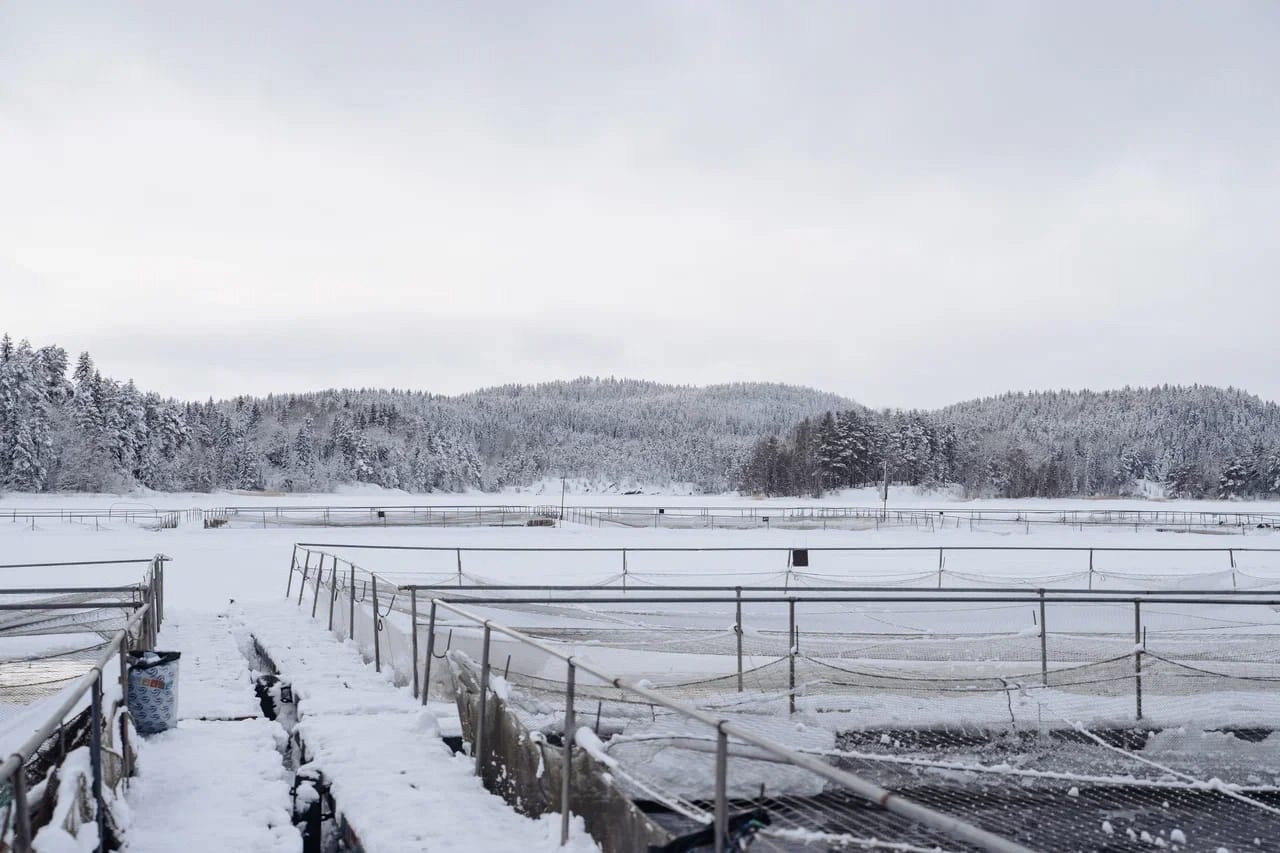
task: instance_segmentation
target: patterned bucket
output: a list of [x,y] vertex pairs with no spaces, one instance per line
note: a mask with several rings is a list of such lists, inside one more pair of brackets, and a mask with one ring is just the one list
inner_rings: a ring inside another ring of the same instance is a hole
[[180,652],[148,652],[129,652],[129,689],[128,704],[131,717],[139,734],[147,735],[165,731],[177,726],[177,697],[179,660]]

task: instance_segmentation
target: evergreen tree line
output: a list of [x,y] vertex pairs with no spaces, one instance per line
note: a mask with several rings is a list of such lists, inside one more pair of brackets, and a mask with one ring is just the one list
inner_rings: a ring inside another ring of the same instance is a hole
[[778,384],[736,384],[699,388],[615,379],[583,379],[530,386],[510,385],[453,397],[397,390],[336,390],[194,403],[172,400],[100,374],[87,352],[71,364],[63,348],[14,343],[6,334],[0,341],[0,490],[121,492],[139,486],[161,491],[252,490],[324,491],[345,483],[369,483],[418,493],[521,486],[564,475],[613,489],[683,485],[711,493],[731,488],[773,495],[809,495],[879,482],[886,466],[891,482],[923,486],[959,484],[969,494],[1016,498],[1127,494],[1156,485],[1171,496],[1235,498],[1280,495],[1280,407],[1238,390],[1198,386],[1002,395],[932,411],[871,411],[834,395]]
[[369,483],[418,493],[518,486],[563,475],[619,489],[680,483],[715,492],[731,487],[744,454],[761,434],[780,431],[798,418],[851,402],[834,395],[781,385],[731,385],[697,388],[613,379],[584,379],[533,386],[504,386],[455,397],[396,390],[338,390],[199,403],[170,400],[100,374],[88,353],[82,354],[71,371],[65,350],[15,343],[6,335],[0,343],[0,490],[121,492],[139,486],[161,491],[253,490],[326,491],[345,483]]
[[743,491],[774,495],[818,495],[827,490],[880,483],[887,469],[889,482],[921,486],[960,485],[967,495],[1018,498],[1139,494],[1154,486],[1170,497],[1252,498],[1280,496],[1280,407],[1232,388],[1162,386],[1105,392],[1046,392],[1006,395],[959,404],[934,412],[875,411],[853,408],[804,419],[784,434],[762,437],[751,450],[738,475]]

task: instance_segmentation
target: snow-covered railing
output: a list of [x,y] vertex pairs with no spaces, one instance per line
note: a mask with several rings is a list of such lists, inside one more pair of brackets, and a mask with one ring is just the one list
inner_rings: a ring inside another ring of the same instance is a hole
[[[94,815],[95,850],[103,850],[108,838],[106,788],[132,772],[129,738],[127,653],[133,648],[153,648],[163,611],[163,569],[166,558],[159,555],[149,560],[98,561],[110,565],[145,562],[149,565],[146,581],[134,587],[90,587],[5,590],[18,595],[51,595],[56,599],[48,602],[26,602],[0,605],[6,610],[98,610],[119,609],[129,612],[123,627],[109,639],[87,671],[61,692],[58,704],[40,717],[32,733],[0,763],[0,790],[8,795],[3,839],[16,853],[31,853],[40,826],[33,826],[33,814],[43,815],[48,825],[74,835],[86,813]],[[87,745],[67,744],[69,719],[82,715],[88,696]],[[136,593],[132,601],[92,600],[92,593],[131,590]],[[116,658],[119,662],[118,680],[103,677]],[[37,789],[45,807],[34,808],[28,797]],[[51,740],[56,740],[51,762],[41,757]],[[91,600],[68,601],[64,599],[87,594]],[[70,760],[84,748],[81,762]],[[58,768],[72,768],[59,779]],[[28,775],[39,774],[34,782]]]

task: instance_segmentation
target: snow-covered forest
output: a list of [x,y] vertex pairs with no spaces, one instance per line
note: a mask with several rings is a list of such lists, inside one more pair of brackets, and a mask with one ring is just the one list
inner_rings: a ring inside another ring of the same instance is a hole
[[1094,392],[1014,394],[963,403],[934,412],[871,411],[841,397],[794,386],[758,383],[696,388],[629,380],[583,379],[530,386],[509,385],[452,397],[398,390],[338,390],[197,403],[171,400],[100,374],[87,352],[72,363],[59,346],[36,347],[6,337],[0,343],[0,488],[22,491],[122,491],[139,486],[162,491],[227,489],[325,491],[344,483],[369,483],[416,492],[515,487],[563,475],[615,490],[685,484],[710,493],[732,488],[775,495],[803,495],[878,482],[887,460],[891,481],[914,485],[961,484],[969,494],[1013,497],[1127,494],[1156,483],[1169,495],[1239,497],[1280,494],[1280,408],[1241,391],[1197,386]]
[[743,469],[741,488],[754,492],[801,495],[880,481],[887,461],[890,481],[922,486],[960,484],[968,494],[1017,498],[1132,494],[1154,485],[1169,496],[1233,498],[1280,494],[1280,406],[1232,388],[1161,386],[1157,388],[1110,391],[1015,393],[953,405],[936,412],[871,411],[857,407],[802,420],[783,436],[766,436],[756,444]]
[[742,460],[759,436],[780,432],[799,419],[853,403],[838,396],[777,384],[738,384],[700,388],[624,380],[583,379],[532,386],[504,386],[452,397],[397,390],[338,390],[199,403],[170,400],[100,374],[87,352],[71,366],[66,352],[57,346],[34,347],[5,338],[0,353],[0,488],[24,491],[121,491],[138,486],[157,490],[264,489],[323,492],[343,483],[361,482],[418,492],[494,489],[564,475],[614,489],[683,483],[714,492],[735,486]]

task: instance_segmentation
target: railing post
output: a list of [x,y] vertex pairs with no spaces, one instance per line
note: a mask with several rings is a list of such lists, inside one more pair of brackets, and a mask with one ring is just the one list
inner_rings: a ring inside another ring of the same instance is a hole
[[487,619],[484,624],[480,687],[478,701],[477,725],[474,733],[473,742],[476,775],[483,780],[483,753],[487,720],[487,697],[490,674],[490,647],[491,629]]
[[91,690],[91,717],[90,750],[92,781],[92,789],[94,798],[99,842],[97,850],[105,852],[106,826],[106,805],[103,792],[102,753],[102,701],[103,695],[101,669],[97,671]]
[[[292,578],[296,570],[298,545],[294,544],[291,556],[291,562],[288,579],[288,583],[286,593],[286,599],[291,597]],[[309,560],[309,550],[306,558]]]
[[715,842],[714,847],[715,853],[724,853],[728,829],[727,772],[728,738],[722,727],[718,726],[715,771],[715,803],[714,820]]
[[375,672],[381,673],[380,636],[380,612],[378,598],[378,591],[377,578],[376,574],[371,574],[372,592],[373,622],[374,657],[375,655]]
[[338,561],[335,554],[332,568],[330,584],[331,586],[328,619],[328,629],[331,633],[333,629],[334,608],[339,591],[337,576],[338,572]]
[[1044,589],[1039,589],[1040,648],[1041,654],[1042,681],[1045,686],[1048,686],[1047,651],[1047,628],[1045,620],[1046,609],[1045,594]]
[[309,574],[309,555],[305,565],[301,581],[299,593],[297,601],[297,605],[300,606]]
[[461,548],[456,549],[457,583],[460,588],[463,584],[463,573],[461,555]]
[[743,680],[743,637],[742,614],[742,587],[738,585],[735,589],[736,601],[735,608],[735,624],[737,663],[737,691],[741,693],[744,689]]
[[567,665],[565,720],[562,741],[561,817],[561,846],[567,844],[569,838],[572,765],[572,753],[576,722],[574,709],[576,670],[571,657]]
[[416,700],[419,696],[419,672],[417,663],[418,659],[418,644],[417,629],[418,625],[417,594],[416,588],[411,588],[410,592],[411,612],[411,656],[413,672],[413,695]]
[[349,615],[349,638],[354,642],[355,624],[355,566],[351,562],[350,567]]
[[[430,675],[434,653],[437,604],[436,599],[432,598],[430,606],[428,625],[429,631],[421,694],[421,702],[424,706],[428,704],[430,687]],[[417,667],[416,659],[413,666]]]
[[31,853],[31,828],[25,765],[20,763],[13,776],[14,816],[14,850],[18,853]]
[[1134,645],[1135,689],[1136,711],[1136,719],[1140,721],[1143,717],[1142,704],[1142,679],[1141,658],[1142,652],[1141,617],[1140,600],[1134,600]]
[[789,713],[794,715],[796,708],[796,682],[795,678],[796,648],[796,636],[795,597],[790,597],[789,602],[789,646],[788,650],[789,672]]
[[317,573],[315,577],[315,591],[313,597],[313,604],[311,616],[314,620],[317,611],[319,596],[323,578],[323,568],[324,556],[322,553],[317,569]]
[[158,584],[157,597],[157,607],[158,611],[157,624],[162,626],[164,618],[164,609],[165,565],[161,555],[156,555],[154,562],[155,570]]

